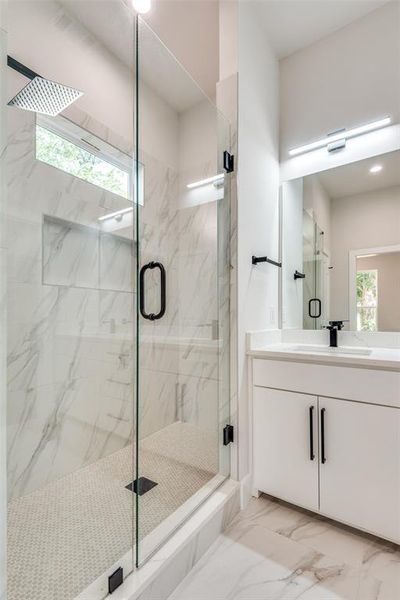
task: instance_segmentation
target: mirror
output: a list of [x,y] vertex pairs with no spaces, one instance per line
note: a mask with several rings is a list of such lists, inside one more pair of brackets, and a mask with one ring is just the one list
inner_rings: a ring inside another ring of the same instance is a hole
[[346,329],[357,331],[400,331],[400,151],[395,151],[284,182],[281,191],[281,241],[282,263],[281,292],[281,328],[321,329],[331,320],[344,320]]

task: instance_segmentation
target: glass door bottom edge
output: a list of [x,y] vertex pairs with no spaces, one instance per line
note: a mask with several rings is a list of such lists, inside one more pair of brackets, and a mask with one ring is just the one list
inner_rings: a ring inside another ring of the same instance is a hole
[[73,600],[85,600],[97,598],[101,600],[108,594],[107,586],[108,578],[117,568],[122,567],[124,571],[124,580],[134,572],[139,570],[149,562],[159,550],[163,548],[180,529],[184,525],[188,522],[212,495],[229,479],[229,475],[225,476],[218,473],[189,499],[151,532],[141,541],[141,551],[145,557],[139,561],[139,566],[136,567],[136,545],[122,556],[120,560],[115,563],[109,568]]

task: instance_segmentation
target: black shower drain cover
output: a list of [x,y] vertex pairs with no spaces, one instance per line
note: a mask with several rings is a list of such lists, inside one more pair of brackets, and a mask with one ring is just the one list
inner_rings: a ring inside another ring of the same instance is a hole
[[132,491],[140,496],[141,496],[149,491],[153,488],[159,484],[145,477],[141,477],[135,480],[131,483],[129,485],[125,486],[128,490]]

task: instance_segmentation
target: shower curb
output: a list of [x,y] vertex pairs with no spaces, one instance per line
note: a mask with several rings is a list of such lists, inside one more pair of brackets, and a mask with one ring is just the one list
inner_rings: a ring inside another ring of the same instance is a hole
[[[227,480],[216,490],[181,528],[139,569],[130,574],[119,588],[109,597],[115,600],[166,600],[217,538],[226,528],[240,510],[240,484],[232,480]],[[76,600],[96,600],[89,589],[78,596]]]

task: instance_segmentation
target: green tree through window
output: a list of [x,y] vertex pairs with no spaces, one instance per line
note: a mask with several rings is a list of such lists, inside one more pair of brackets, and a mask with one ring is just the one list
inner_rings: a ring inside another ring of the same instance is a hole
[[102,159],[77,145],[54,133],[42,127],[36,126],[36,158],[39,160],[95,185],[126,198],[129,198],[129,173]]
[[362,270],[357,271],[356,280],[357,308],[357,331],[377,331],[378,327],[377,319],[378,299],[377,281],[378,275],[377,270]]

